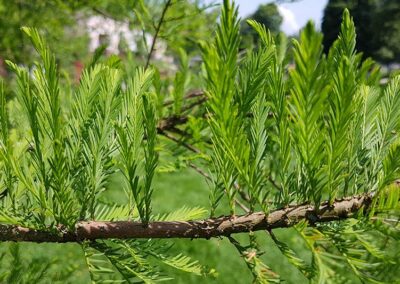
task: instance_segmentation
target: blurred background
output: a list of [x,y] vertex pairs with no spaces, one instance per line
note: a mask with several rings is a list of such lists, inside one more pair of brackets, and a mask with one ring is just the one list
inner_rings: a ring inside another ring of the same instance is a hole
[[[89,65],[94,55],[105,62],[122,66],[128,74],[137,66],[144,66],[148,60],[159,69],[163,84],[160,88],[167,99],[177,90],[179,78],[176,74],[189,67],[193,76],[186,77],[179,90],[183,93],[200,88],[201,55],[199,42],[211,40],[219,14],[219,1],[209,0],[173,0],[169,10],[164,11],[165,0],[64,0],[0,0],[0,76],[6,83],[6,90],[9,97],[14,96],[10,90],[14,83],[14,78],[7,68],[5,59],[30,68],[38,56],[20,28],[26,26],[38,28],[56,55],[63,84],[73,89],[78,83],[82,70]],[[326,52],[337,37],[343,9],[348,8],[355,21],[357,32],[357,48],[365,58],[370,57],[380,65],[383,72],[389,76],[400,68],[400,0],[310,0],[282,1],[238,0],[239,14],[242,19],[241,32],[242,36],[241,51],[256,46],[258,41],[257,35],[246,23],[246,19],[253,19],[264,24],[271,31],[278,41],[290,44],[290,38],[298,36],[299,30],[311,19],[324,35],[324,47]],[[51,266],[46,272],[53,283],[89,283],[90,279],[84,263],[83,253],[78,245],[62,245],[50,244],[36,245],[28,244],[12,245],[0,243],[0,260],[4,258],[0,270],[15,269],[22,271],[34,263],[50,260]],[[174,283],[250,283],[251,276],[244,263],[237,255],[237,251],[225,240],[214,239],[210,241],[202,240],[176,240],[172,249],[186,254],[217,271],[205,279],[180,273]],[[156,177],[154,189],[155,201],[153,207],[154,213],[164,213],[184,206],[209,208],[208,185],[202,177],[179,161],[174,161],[160,166]],[[261,246],[265,251],[264,260],[272,269],[285,277],[289,283],[305,283],[306,279],[283,258],[275,246],[270,245],[269,237],[264,237]],[[288,228],[275,233],[282,239],[291,242],[301,256],[308,253],[301,249],[303,245]],[[105,202],[112,200],[119,203],[125,203],[124,196],[114,189],[119,187],[117,176],[103,197]],[[10,250],[19,250],[13,256],[17,255],[24,260],[25,266],[14,267]],[[151,58],[147,58],[152,48]],[[161,17],[164,21],[159,25]]]
[[[117,56],[125,59],[129,57],[139,65],[145,61],[157,28],[157,21],[160,17],[163,9],[163,0],[123,0],[119,1],[107,0],[80,1],[76,0],[0,0],[0,76],[7,78],[8,72],[3,60],[7,59],[19,64],[29,65],[35,60],[36,54],[20,29],[21,26],[37,27],[46,38],[59,61],[60,68],[77,81],[80,72],[97,48],[105,46],[104,55],[109,56]],[[290,0],[282,1],[254,0],[238,0],[239,16],[243,19],[242,30],[242,48],[248,47],[256,43],[256,35],[246,23],[245,19],[254,19],[262,23],[276,35],[282,33],[289,37],[295,37],[308,20],[312,20],[324,35],[324,46],[327,51],[338,34],[343,9],[348,8],[354,18],[357,30],[357,49],[367,57],[371,57],[386,68],[395,69],[400,61],[400,2],[395,0]],[[152,56],[153,63],[164,66],[166,71],[176,71],[181,50],[185,51],[194,62],[199,59],[198,41],[207,40],[212,36],[219,10],[219,0],[173,0],[174,4],[167,11],[164,22],[158,34],[158,39]]]

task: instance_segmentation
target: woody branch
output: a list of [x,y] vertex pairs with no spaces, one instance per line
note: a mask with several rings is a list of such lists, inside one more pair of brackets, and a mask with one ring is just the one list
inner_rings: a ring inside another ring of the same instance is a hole
[[270,230],[278,228],[287,228],[293,226],[301,221],[306,220],[312,224],[350,218],[361,209],[369,209],[374,194],[366,194],[341,199],[330,205],[326,202],[317,208],[309,204],[296,205],[273,211],[268,214],[258,212],[237,216],[226,216],[194,221],[165,221],[151,222],[146,226],[139,222],[127,221],[83,221],[76,224],[75,230],[67,231],[61,228],[55,231],[38,230],[19,226],[5,225],[0,225],[0,241],[29,242],[55,242],[59,243],[72,242],[81,242],[85,240],[141,238],[188,238],[192,239],[201,238],[208,239],[214,237],[230,236],[232,234],[262,230]]

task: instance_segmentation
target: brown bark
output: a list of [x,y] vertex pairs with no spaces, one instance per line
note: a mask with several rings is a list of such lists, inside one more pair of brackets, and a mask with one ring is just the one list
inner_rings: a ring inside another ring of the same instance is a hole
[[163,119],[161,119],[157,127],[157,130],[159,134],[163,133],[163,132],[171,129],[179,125],[185,124],[188,121],[188,117],[186,116],[182,116],[172,115],[174,116],[167,117]]
[[262,212],[258,212],[239,216],[226,216],[196,221],[189,221],[185,222],[181,221],[172,222],[168,221],[151,222],[145,227],[141,222],[121,221],[115,221],[111,222],[105,221],[87,221],[77,223],[75,231],[66,231],[60,228],[53,232],[42,230],[38,230],[16,226],[0,225],[0,241],[33,242],[56,242],[60,243],[69,242],[80,242],[84,240],[109,239],[148,238],[204,238],[208,239],[213,237],[226,236],[237,233],[284,228],[290,227],[303,220],[307,220],[311,223],[326,222],[349,218],[361,209],[366,209],[370,206],[372,199],[372,194],[350,197],[334,202],[331,206],[327,203],[322,204],[317,211],[314,206],[308,204],[292,206],[287,208],[276,210],[266,215]]

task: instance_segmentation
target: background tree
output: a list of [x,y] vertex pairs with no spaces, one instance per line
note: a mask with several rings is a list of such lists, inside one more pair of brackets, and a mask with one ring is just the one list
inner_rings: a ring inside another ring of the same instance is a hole
[[365,57],[371,57],[381,62],[389,62],[398,61],[399,53],[397,46],[394,42],[397,41],[398,35],[399,17],[397,17],[400,5],[398,1],[392,0],[383,1],[371,0],[362,1],[356,0],[330,0],[327,5],[324,11],[324,15],[322,23],[322,31],[324,34],[324,43],[325,53],[330,48],[339,32],[338,25],[341,20],[341,12],[344,8],[348,8],[353,15],[357,33],[357,49],[363,53]]
[[259,40],[259,35],[255,32],[253,28],[248,25],[246,21],[251,19],[256,21],[264,25],[268,29],[275,35],[279,34],[283,18],[280,14],[277,5],[274,3],[269,3],[267,4],[263,4],[259,5],[256,11],[241,22],[241,31],[243,46],[250,46],[257,43]]
[[399,1],[383,0],[385,1],[379,1],[380,6],[376,13],[376,24],[374,28],[374,32],[377,36],[377,43],[376,58],[384,62],[400,62],[400,47],[398,43],[400,39],[400,5]]
[[[135,60],[146,61],[152,44],[151,40],[155,37],[166,43],[167,47],[167,52],[177,57],[181,49],[192,55],[199,55],[198,40],[205,39],[210,36],[218,12],[198,1],[172,1],[162,18],[164,4],[163,0],[142,1],[111,1],[107,0],[85,1],[57,1],[53,0],[39,1],[27,1],[23,0],[13,1],[0,0],[0,9],[0,69],[5,70],[4,60],[8,59],[20,64],[30,65],[37,59],[37,55],[27,41],[21,29],[22,25],[37,27],[53,44],[52,48],[60,52],[59,65],[70,73],[74,71],[72,67],[75,61],[79,61],[83,64],[89,60],[89,46],[88,29],[84,26],[86,20],[92,16],[100,16],[106,19],[110,19],[123,23],[128,23],[130,28],[142,32],[135,39],[143,49],[133,55],[125,46],[121,46],[122,54],[134,56]],[[157,31],[158,23],[161,19],[162,23]]]
[[[82,57],[84,57],[87,44],[87,39],[84,33],[78,31],[78,26],[77,19],[74,18],[74,10],[80,8],[68,4],[78,2],[72,1],[68,2],[52,1],[27,1],[23,0],[13,1],[2,1],[0,3],[0,34],[2,35],[0,41],[0,57],[4,59],[9,59],[19,63],[31,64],[34,60],[35,53],[21,30],[21,23],[25,23],[28,26],[34,26],[40,29],[51,41],[55,43],[54,48],[65,54],[61,58],[64,66],[69,66],[75,60],[73,54],[79,50]],[[68,37],[70,44],[66,45]]]

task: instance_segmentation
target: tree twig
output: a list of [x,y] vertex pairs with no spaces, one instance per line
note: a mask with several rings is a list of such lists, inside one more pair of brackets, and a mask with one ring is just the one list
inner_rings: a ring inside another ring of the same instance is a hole
[[[205,96],[204,92],[201,90],[191,90],[193,91],[189,91],[184,97],[183,100],[186,100],[194,98],[201,97]],[[174,100],[168,100],[164,102],[163,106],[168,106],[174,103]]]
[[174,115],[167,117],[160,120],[158,124],[157,129],[159,134],[162,134],[162,132],[169,130],[176,127],[178,125],[184,124],[188,121],[188,117],[187,116],[183,116]]
[[154,38],[153,36],[151,47],[146,60],[145,69],[147,69],[150,63],[151,58],[154,51],[156,42],[159,35],[160,30],[164,20],[164,18],[168,9],[172,3],[172,0],[167,0],[166,4],[164,6],[160,19],[156,28],[155,31]]
[[227,216],[195,221],[168,221],[150,222],[146,227],[142,222],[120,221],[90,221],[77,223],[74,231],[68,231],[61,228],[50,231],[33,229],[19,226],[7,225],[0,225],[0,241],[29,242],[55,242],[59,243],[72,242],[81,242],[85,240],[110,239],[149,238],[204,238],[208,239],[214,237],[228,236],[232,234],[262,230],[270,230],[278,228],[287,228],[293,226],[301,221],[306,220],[310,223],[327,222],[350,218],[362,208],[366,209],[370,207],[373,196],[373,193],[344,198],[335,202],[331,206],[327,201],[317,208],[309,204],[294,206],[273,211],[267,214],[260,212],[237,216]]
[[273,187],[279,191],[279,192],[283,190],[282,189],[270,175],[268,178],[269,182],[273,185]]
[[[160,134],[174,142],[185,147],[186,148],[191,151],[198,154],[202,152],[201,151],[192,145],[179,140],[175,137],[166,132],[162,131],[158,133]],[[194,164],[189,162],[189,166],[199,173],[201,175],[207,179],[211,181],[211,177],[205,172]],[[240,189],[239,185],[235,183],[234,185],[239,194],[242,198],[244,201],[249,202],[250,198]],[[246,212],[250,212],[250,209],[248,208],[242,203],[237,199],[235,197],[235,203],[240,207]]]
[[164,131],[163,130],[160,134],[172,141],[179,145],[181,145],[191,151],[198,154],[202,152],[201,151],[192,145],[180,140],[174,136]]
[[196,106],[201,105],[206,101],[207,101],[207,97],[204,96],[202,97],[196,101],[190,104],[191,105],[184,106],[182,107],[182,111],[185,111],[190,110]]

